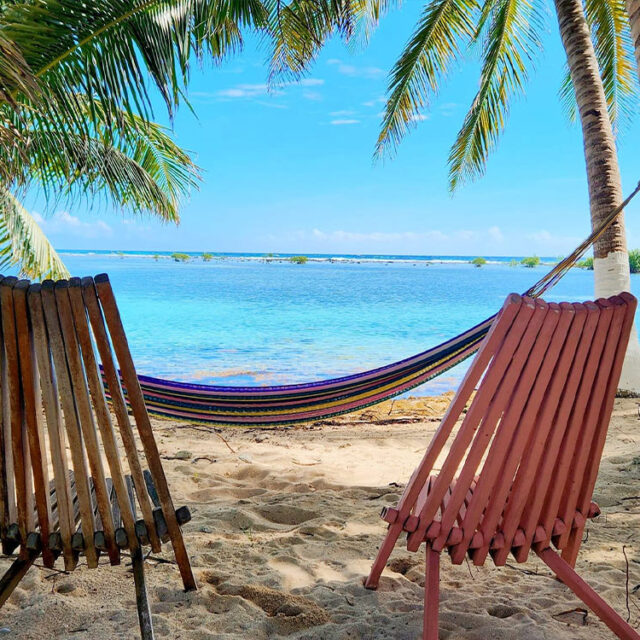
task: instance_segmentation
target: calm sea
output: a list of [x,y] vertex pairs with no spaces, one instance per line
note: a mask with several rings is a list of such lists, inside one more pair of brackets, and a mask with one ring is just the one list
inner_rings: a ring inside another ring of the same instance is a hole
[[[112,280],[139,373],[180,380],[220,384],[272,384],[301,382],[347,374],[379,366],[406,357],[444,341],[494,313],[509,292],[523,292],[546,272],[548,265],[532,269],[509,265],[510,258],[495,258],[480,269],[468,264],[469,257],[405,256],[316,256],[303,266],[280,260],[266,261],[256,256],[229,255],[206,262],[197,254],[187,263],[178,263],[162,253],[154,260],[154,252],[119,254],[107,253],[61,252],[72,274],[80,276],[108,272]],[[582,301],[592,297],[593,273],[573,268],[545,299]],[[455,388],[466,366],[462,365],[411,393],[428,395]],[[634,293],[640,293],[640,276],[632,276]]]

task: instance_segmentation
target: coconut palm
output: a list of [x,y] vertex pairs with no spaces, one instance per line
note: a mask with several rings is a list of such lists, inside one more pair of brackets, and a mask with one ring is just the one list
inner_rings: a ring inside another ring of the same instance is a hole
[[[544,27],[546,7],[538,0],[429,0],[410,39],[391,72],[388,98],[376,149],[378,156],[393,152],[406,133],[419,122],[451,69],[468,53],[479,50],[482,63],[479,88],[452,147],[449,157],[449,180],[451,189],[484,173],[488,156],[495,147],[506,124],[512,99],[523,92],[530,69],[542,46],[539,34]],[[635,78],[633,56],[634,46],[640,64],[640,0],[627,0],[633,31],[633,42],[624,0],[583,0],[555,0],[555,11],[567,59],[568,73],[561,91],[562,97],[582,126],[592,221],[594,227],[622,201],[613,125],[619,129],[636,113],[639,86]],[[630,279],[623,218],[621,215],[594,247],[596,296],[612,295],[630,287]],[[316,30],[312,45],[302,51],[307,58],[300,66],[304,67],[331,34],[332,24],[315,16],[312,0],[307,0],[310,7],[304,15],[299,12],[291,19],[292,31],[302,15]],[[640,394],[640,347],[635,336],[630,343],[620,388]],[[356,20],[365,18],[368,25],[375,22],[391,3],[381,0],[375,2],[354,3],[351,8]]]
[[[433,0],[428,3],[414,32],[391,73],[388,99],[377,146],[379,155],[392,151],[434,97],[452,65],[460,60],[472,44],[481,43],[482,65],[479,88],[449,154],[450,186],[453,191],[462,183],[483,174],[487,160],[506,124],[511,100],[523,92],[531,64],[542,47],[539,36],[544,20],[544,6],[535,0],[487,0],[483,5],[471,0]],[[582,127],[590,201],[592,226],[597,226],[607,214],[623,201],[612,121],[618,126],[631,116],[637,103],[637,84],[634,77],[631,40],[623,0],[585,0],[555,0],[554,6],[569,71],[562,93],[575,99],[576,115]],[[621,215],[594,247],[596,296],[611,295],[630,288],[629,271],[623,218]],[[631,341],[621,385],[622,389],[640,393],[640,351],[636,339]]]
[[[92,201],[100,194],[106,194],[115,204],[133,212],[147,212],[177,222],[179,200],[196,182],[197,170],[187,154],[172,142],[168,133],[152,123],[151,93],[159,92],[170,115],[182,101],[193,61],[208,58],[217,61],[242,46],[243,30],[260,31],[275,42],[280,27],[279,16],[286,3],[262,0],[95,0],[86,4],[73,0],[31,0],[27,2],[5,2],[0,5],[0,258],[20,265],[23,272],[31,276],[61,276],[66,269],[31,215],[22,207],[18,196],[34,184],[40,186],[48,201],[83,196]],[[297,49],[307,47],[311,34],[302,33],[303,20],[298,31],[278,37],[278,50],[282,60],[294,64]]]

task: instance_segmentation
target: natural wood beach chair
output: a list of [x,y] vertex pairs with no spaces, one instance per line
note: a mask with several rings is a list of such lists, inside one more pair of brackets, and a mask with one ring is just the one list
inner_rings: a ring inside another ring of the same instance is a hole
[[[46,566],[51,568],[61,553],[66,571],[74,570],[82,553],[89,568],[97,568],[100,554],[106,554],[111,565],[120,564],[121,550],[128,550],[132,559],[141,636],[146,640],[154,638],[145,584],[142,545],[150,545],[154,553],[161,550],[161,542],[170,540],[186,590],[197,588],[179,526],[191,518],[185,506],[175,511],[113,293],[106,274],[97,277],[35,284],[12,277],[0,278],[0,381],[1,385],[0,474],[0,539],[4,555],[18,550],[18,557],[0,581],[0,606],[2,606],[39,555]],[[98,355],[104,371],[125,457],[122,455],[106,399],[98,365]],[[125,397],[129,403],[145,456],[139,456]],[[121,387],[118,368],[125,388]]]
[[[447,549],[454,564],[461,564],[467,554],[475,565],[483,565],[489,555],[497,566],[504,565],[510,552],[518,562],[525,562],[532,549],[618,637],[627,640],[640,640],[640,636],[573,570],[587,520],[600,512],[592,497],[637,300],[627,292],[615,297],[577,304],[554,304],[515,295],[509,295],[426,451],[422,461],[410,479],[396,508],[384,508],[382,518],[390,525],[365,585],[373,590],[401,533],[407,532],[407,549],[416,552],[424,540],[426,546],[425,605],[423,639],[438,639],[439,579],[440,552]],[[479,381],[480,385],[456,433],[455,426]]]

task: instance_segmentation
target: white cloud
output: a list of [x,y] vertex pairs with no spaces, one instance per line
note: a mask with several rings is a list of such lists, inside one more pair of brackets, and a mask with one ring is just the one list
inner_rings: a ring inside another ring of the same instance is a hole
[[331,125],[337,126],[348,125],[359,124],[361,120],[355,119],[335,119],[330,122]]
[[501,242],[504,240],[504,236],[499,227],[497,226],[493,226],[488,229],[488,234],[491,239],[497,242]]
[[418,122],[425,121],[429,119],[429,116],[425,114],[415,114],[411,116],[410,120],[413,122]]
[[384,96],[380,96],[372,100],[367,101],[363,103],[362,102],[363,106],[370,107],[374,107],[378,105],[386,102],[386,98]]
[[353,77],[378,78],[386,72],[383,69],[376,67],[369,66],[365,67],[359,67],[345,63],[338,59],[333,58],[326,61],[330,65],[335,66],[339,74]]
[[418,240],[423,240],[440,241],[448,237],[440,231],[416,232],[412,231],[398,232],[351,232],[340,230],[329,232],[324,232],[316,228],[311,232],[314,238],[321,241],[342,243],[347,242],[361,242],[366,241],[378,243],[384,243],[407,240],[413,241]]
[[307,90],[302,93],[303,98],[307,100],[314,101],[320,101],[324,98],[323,97],[321,93],[316,91],[311,91]]
[[324,85],[324,80],[316,78],[305,78],[297,81],[290,82],[283,86],[289,85],[306,87],[319,86]]
[[263,96],[270,92],[267,84],[239,84],[234,87],[218,91],[215,95],[222,98],[228,98],[232,99],[237,98],[252,98],[258,96]]
[[338,111],[334,111],[329,113],[330,116],[335,117],[353,116],[356,115],[356,112],[352,110],[340,110]]
[[445,117],[449,117],[453,115],[459,105],[456,103],[444,103],[438,107],[440,114]]
[[78,237],[89,238],[93,238],[102,237],[106,235],[112,235],[113,231],[111,227],[103,221],[88,222],[81,220],[65,211],[59,211],[49,218],[44,218],[38,213],[33,214],[34,218],[46,233],[63,233]]
[[248,99],[265,96],[281,96],[285,94],[284,89],[288,87],[317,87],[324,84],[324,80],[317,78],[306,78],[296,81],[281,83],[276,85],[260,84],[249,84],[245,83],[236,85],[213,93],[209,92],[197,92],[191,93],[195,97],[205,98],[232,99]]

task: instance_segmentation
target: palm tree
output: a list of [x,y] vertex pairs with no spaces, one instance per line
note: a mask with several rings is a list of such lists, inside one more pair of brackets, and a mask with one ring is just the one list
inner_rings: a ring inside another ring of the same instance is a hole
[[[412,36],[391,72],[389,94],[376,152],[383,154],[393,150],[437,92],[451,65],[459,60],[469,44],[482,43],[482,68],[479,88],[450,152],[449,161],[451,190],[455,190],[460,184],[483,174],[489,154],[495,147],[506,123],[511,98],[523,92],[530,62],[541,49],[539,32],[543,23],[544,9],[541,4],[527,0],[487,0],[482,6],[474,0],[430,0]],[[570,74],[562,90],[565,99],[574,100],[574,109],[582,127],[590,202],[592,226],[597,226],[607,214],[623,201],[612,121],[618,125],[632,115],[637,99],[637,85],[634,75],[629,29],[622,0],[586,0],[586,13],[581,0],[555,0],[555,9]],[[611,295],[630,288],[629,270],[623,216],[594,245],[595,296]],[[640,393],[640,349],[637,339],[631,340],[620,389]]]
[[[268,0],[224,0],[217,2],[203,0],[103,0],[81,3],[76,0],[31,0],[27,3],[5,2],[0,6],[0,263],[19,263],[23,272],[32,277],[65,275],[64,266],[37,224],[20,203],[18,196],[34,184],[41,187],[49,202],[62,194],[73,200],[82,195],[90,200],[105,193],[115,204],[135,213],[143,211],[177,222],[179,200],[197,182],[197,169],[187,154],[173,143],[168,133],[152,123],[151,89],[160,93],[170,115],[183,99],[193,59],[211,58],[218,61],[241,46],[243,29],[259,30],[274,39],[280,29],[278,17],[285,3]],[[301,21],[299,31],[279,37],[278,56],[294,65],[296,49],[306,47],[311,35],[303,33]]]
[[[495,147],[506,123],[511,99],[523,92],[530,64],[541,49],[539,33],[544,22],[545,8],[540,0],[429,0],[410,39],[391,72],[388,98],[376,150],[378,155],[392,152],[410,128],[415,127],[453,65],[461,59],[471,45],[481,45],[482,66],[479,89],[466,116],[449,155],[449,181],[452,192],[462,183],[483,174],[489,154]],[[640,0],[626,0],[631,20],[632,38],[624,0],[584,0],[554,0],[561,37],[567,58],[568,73],[560,94],[572,113],[581,120],[590,200],[592,226],[598,226],[604,217],[622,202],[620,177],[612,123],[620,129],[637,111],[638,87],[633,70],[634,44],[640,70]],[[595,296],[611,295],[630,288],[629,269],[623,215],[594,246]],[[304,57],[297,67],[303,69],[313,59],[322,44],[332,33],[333,23],[313,7],[313,0],[297,0],[307,9],[289,18],[285,13],[282,20],[291,22],[291,32],[302,19],[314,36],[306,48],[298,48],[294,54]],[[391,3],[387,0],[365,0],[351,3],[350,31],[343,30],[348,37],[353,31],[352,22],[366,22],[366,33]],[[640,393],[640,348],[635,332],[627,353],[620,387],[635,394]],[[274,69],[279,72],[281,59],[275,58]]]

